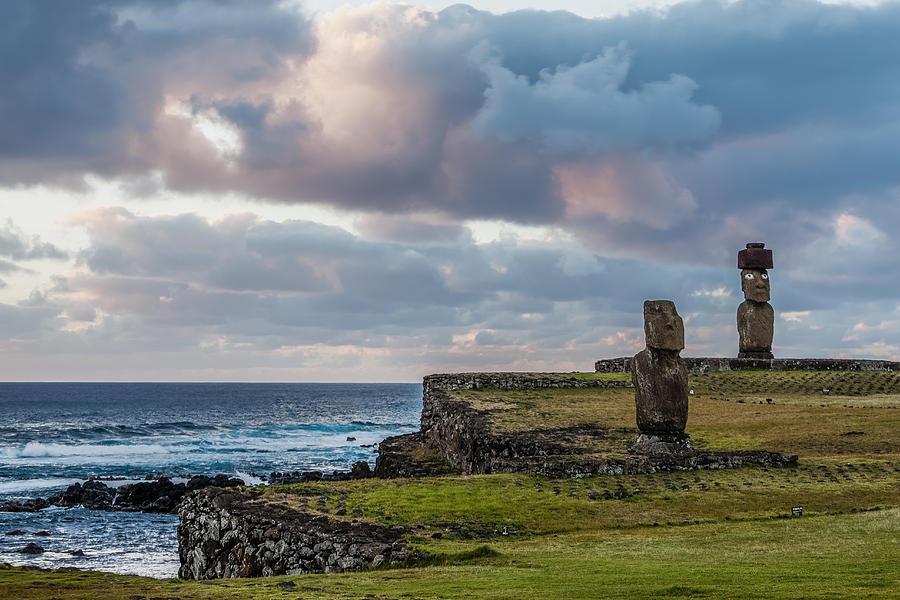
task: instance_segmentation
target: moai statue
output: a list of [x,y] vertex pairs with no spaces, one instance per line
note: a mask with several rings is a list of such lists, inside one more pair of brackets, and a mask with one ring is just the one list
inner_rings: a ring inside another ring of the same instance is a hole
[[667,454],[691,449],[690,437],[684,433],[688,414],[688,379],[687,368],[679,353],[684,347],[684,325],[672,301],[657,300],[644,302],[644,323],[646,348],[634,356],[631,362],[632,379],[635,389],[636,414],[639,433],[631,451],[635,453],[652,455]]
[[737,327],[739,335],[739,351],[738,358],[767,359],[775,358],[771,351],[774,328],[774,310],[768,302],[770,298],[770,285],[767,269],[773,269],[772,249],[764,249],[765,243],[748,243],[745,250],[738,251],[738,267],[741,271],[742,289],[746,300],[737,309]]

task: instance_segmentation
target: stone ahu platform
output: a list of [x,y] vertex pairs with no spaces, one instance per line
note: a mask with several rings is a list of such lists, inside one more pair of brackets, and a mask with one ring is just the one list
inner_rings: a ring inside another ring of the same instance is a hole
[[[698,373],[709,372],[748,370],[796,371],[873,371],[900,372],[900,362],[880,360],[803,358],[797,359],[761,359],[706,357],[682,357],[689,371]],[[620,358],[602,359],[595,362],[595,373],[630,373],[632,357],[618,357]]]
[[753,450],[712,449],[701,435],[694,434],[694,447],[660,455],[635,454],[629,451],[637,433],[634,415],[634,393],[629,377],[588,373],[566,374],[540,373],[462,373],[425,376],[420,432],[388,438],[381,443],[375,470],[376,477],[390,478],[448,474],[531,473],[551,477],[582,477],[596,475],[651,473],[658,471],[729,468],[752,464],[768,466],[794,466],[798,458],[796,454]]

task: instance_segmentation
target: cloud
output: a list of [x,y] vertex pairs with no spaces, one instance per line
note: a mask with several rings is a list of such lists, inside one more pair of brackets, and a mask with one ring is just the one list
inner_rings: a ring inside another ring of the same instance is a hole
[[140,216],[119,207],[74,214],[70,224],[84,229],[89,241],[70,270],[55,277],[52,287],[17,306],[7,306],[3,343],[15,356],[73,354],[100,357],[195,351],[199,356],[184,359],[187,366],[242,355],[263,365],[268,355],[276,365],[289,356],[330,355],[354,346],[367,369],[375,362],[392,370],[391,361],[403,355],[404,378],[414,378],[443,359],[470,369],[505,363],[536,367],[554,356],[573,369],[579,360],[586,369],[594,356],[631,351],[631,341],[613,337],[616,331],[640,327],[640,299],[673,296],[687,312],[708,305],[690,295],[696,284],[708,288],[720,285],[717,272],[698,268],[689,279],[651,264],[606,260],[566,240],[525,241],[510,237],[490,243],[476,243],[465,227],[455,237],[406,235],[422,222],[414,218],[404,224],[395,216],[388,227],[392,239],[371,239],[337,228],[306,221],[266,221],[248,213],[207,220],[192,214]]
[[158,2],[91,0],[76,3],[11,0],[0,9],[0,37],[5,59],[0,67],[0,83],[5,91],[0,102],[0,180],[10,185],[41,182],[79,185],[85,172],[105,175],[142,174],[164,168],[163,137],[168,126],[165,108],[169,98],[187,98],[194,94],[227,90],[228,94],[242,93],[283,73],[285,57],[301,55],[310,49],[311,38],[305,18],[297,12],[282,10],[275,1],[246,4],[208,0]]
[[[342,8],[312,21],[282,4],[211,4],[202,0],[154,3],[134,2],[96,2],[71,9],[18,1],[4,4],[7,49],[22,60],[5,61],[0,83],[15,92],[0,107],[6,147],[0,180],[9,185],[39,181],[80,183],[85,172],[126,179],[124,186],[140,196],[166,188],[186,192],[240,193],[280,202],[318,202],[372,214],[416,212],[457,220],[472,218],[559,224],[600,250],[686,262],[731,252],[736,240],[759,230],[782,248],[799,246],[820,233],[815,213],[845,211],[848,194],[878,198],[900,184],[896,170],[897,111],[896,40],[900,38],[900,6],[863,7],[800,2],[694,2],[606,19],[585,19],[563,12],[524,11],[495,15],[458,5],[440,12],[392,4]],[[677,228],[692,218],[690,239]]]
[[4,260],[0,260],[0,272],[9,272],[16,271],[20,269],[20,267],[14,263]]
[[[82,229],[89,242],[31,300],[5,305],[6,342],[25,353],[133,353],[137,347],[186,360],[202,373],[215,368],[212,356],[261,369],[274,348],[283,348],[278,360],[322,364],[317,354],[344,364],[381,365],[534,367],[544,355],[572,365],[576,357],[630,353],[643,298],[674,298],[690,321],[690,351],[732,354],[734,315],[725,290],[739,290],[734,254],[748,241],[764,241],[775,250],[772,303],[782,316],[776,338],[778,354],[844,353],[848,334],[858,353],[888,352],[894,330],[854,330],[853,325],[895,321],[900,189],[898,170],[900,5],[839,6],[807,1],[699,1],[607,19],[586,19],[564,12],[520,11],[499,16],[458,5],[439,12],[387,3],[338,9],[312,21],[286,2],[242,3],[195,0],[61,3],[13,1],[0,5],[0,88],[0,185],[87,188],[85,174],[111,181],[136,199],[133,205],[77,214],[69,224]],[[195,193],[302,207],[316,202],[352,213],[354,232],[301,219],[268,221],[250,213],[206,220],[177,205]],[[23,261],[67,258],[55,238],[29,236],[10,223],[0,227],[0,269],[19,280],[44,278]],[[468,220],[551,226],[546,240],[512,236],[477,241]],[[174,190],[167,215],[141,216],[140,201],[162,205]],[[28,293],[5,288],[4,299]]]
[[[422,219],[392,217],[385,228],[391,235],[369,236],[304,220],[269,221],[247,213],[211,219],[189,214],[143,216],[115,207],[74,214],[69,223],[85,231],[89,242],[48,286],[17,305],[0,306],[0,343],[14,360],[5,367],[45,378],[34,370],[39,362],[77,379],[75,364],[98,376],[137,377],[136,363],[155,365],[171,378],[322,378],[315,369],[337,379],[359,379],[379,372],[379,378],[414,380],[429,370],[474,369],[588,369],[595,358],[632,354],[641,340],[641,302],[646,299],[672,298],[687,321],[687,355],[731,355],[736,347],[734,316],[739,278],[734,266],[673,269],[652,261],[604,257],[567,238],[528,239],[511,236],[479,243],[465,227],[455,235],[411,235]],[[820,305],[803,304],[815,285],[789,281],[791,271],[776,258],[772,303],[783,317],[775,333],[778,355],[836,355],[851,350],[860,356],[883,355],[897,327],[895,294],[876,301],[857,301],[852,310],[841,294]],[[882,315],[880,319],[860,321],[862,315]],[[115,362],[123,371],[106,371]]]
[[[566,13],[523,12],[497,16],[459,6],[439,12],[387,4],[335,11],[312,26],[300,14],[287,12],[274,3],[246,10],[236,3],[209,8],[204,1],[94,3],[70,15],[41,13],[43,4],[8,3],[11,48],[30,59],[30,68],[5,74],[25,96],[9,99],[4,121],[22,129],[3,138],[17,144],[16,159],[35,169],[61,167],[50,154],[71,159],[59,175],[164,172],[167,185],[181,190],[230,189],[291,201],[319,200],[368,210],[435,209],[462,216],[500,217],[520,221],[561,217],[561,192],[551,181],[566,160],[543,153],[618,152],[702,143],[710,149],[750,129],[755,134],[806,124],[812,111],[838,123],[887,115],[894,89],[884,75],[890,64],[876,57],[869,71],[850,73],[870,111],[847,110],[850,98],[812,92],[835,81],[804,65],[821,65],[821,51],[851,37],[874,57],[884,42],[857,34],[870,25],[886,32],[894,25],[894,8],[863,9],[777,2],[763,8],[747,2],[679,5],[664,13],[640,13],[609,20],[585,20]],[[54,82],[78,81],[64,94],[44,87],[26,73],[55,69]],[[770,68],[777,53],[794,52],[797,64],[792,73]],[[234,139],[229,157],[221,154],[221,133],[229,130]],[[29,53],[29,40],[45,40],[43,53]],[[497,136],[499,144],[473,139],[476,134]],[[477,49],[488,46],[494,53],[479,59]],[[18,143],[27,135],[41,150]],[[775,93],[786,101],[776,106],[768,100]],[[803,27],[812,22],[821,25],[808,33]],[[809,102],[797,105],[798,93]]]
[[[0,230],[0,256],[5,256],[15,260],[58,259],[67,259],[67,254],[52,243],[44,242],[37,236],[29,237],[9,219]],[[8,271],[17,270],[21,268],[7,261],[0,261],[0,271]]]
[[552,152],[578,156],[586,152],[636,150],[648,147],[696,143],[708,140],[720,124],[720,115],[714,107],[696,105],[690,101],[697,84],[684,75],[672,75],[665,81],[645,82],[637,89],[627,91],[622,88],[630,68],[631,54],[623,43],[616,47],[605,48],[599,56],[570,67],[560,64],[555,71],[542,70],[533,84],[525,75],[517,75],[502,65],[500,59],[493,57],[483,60],[480,65],[488,80],[484,104],[474,118],[472,126],[476,133],[496,136],[504,141],[535,140]]
[[577,231],[582,227],[611,225],[617,227],[633,224],[655,230],[666,230],[690,218],[698,205],[692,193],[667,174],[655,163],[631,155],[620,158],[601,160],[586,160],[579,164],[571,164],[557,167],[556,172],[566,204],[565,222],[578,225],[571,228]]
[[357,220],[356,227],[367,238],[386,240],[394,240],[404,242],[430,242],[443,243],[456,241],[468,235],[468,230],[460,225],[454,224],[432,223],[422,219],[374,214],[364,216]]

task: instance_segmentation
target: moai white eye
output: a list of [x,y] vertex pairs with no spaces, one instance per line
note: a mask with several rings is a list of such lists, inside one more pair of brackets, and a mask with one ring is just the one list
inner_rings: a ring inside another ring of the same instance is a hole
[[769,279],[768,278],[768,275],[766,273],[762,273],[764,274],[761,274],[761,278],[765,280]]
[[746,273],[744,276],[745,279],[750,280],[754,278],[754,274],[752,273]]

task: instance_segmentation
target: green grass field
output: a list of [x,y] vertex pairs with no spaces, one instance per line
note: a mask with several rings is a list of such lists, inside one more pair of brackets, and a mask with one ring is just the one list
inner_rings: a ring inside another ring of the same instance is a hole
[[[582,598],[900,598],[900,392],[896,373],[828,373],[752,371],[693,375],[689,430],[697,446],[721,449],[764,449],[800,454],[797,469],[751,467],[732,470],[661,473],[556,480],[521,474],[442,477],[412,480],[368,480],[283,486],[267,489],[263,499],[340,519],[356,519],[409,527],[410,543],[435,555],[428,564],[358,573],[201,582],[166,581],[84,572],[46,572],[0,567],[0,599],[16,599],[303,598],[403,599],[428,598],[576,599]],[[457,391],[457,397],[490,411],[493,428],[505,432],[600,421],[626,438],[634,433],[633,391],[626,388],[516,391]],[[802,517],[790,517],[792,506],[804,506]],[[512,535],[499,535],[504,526]]]

